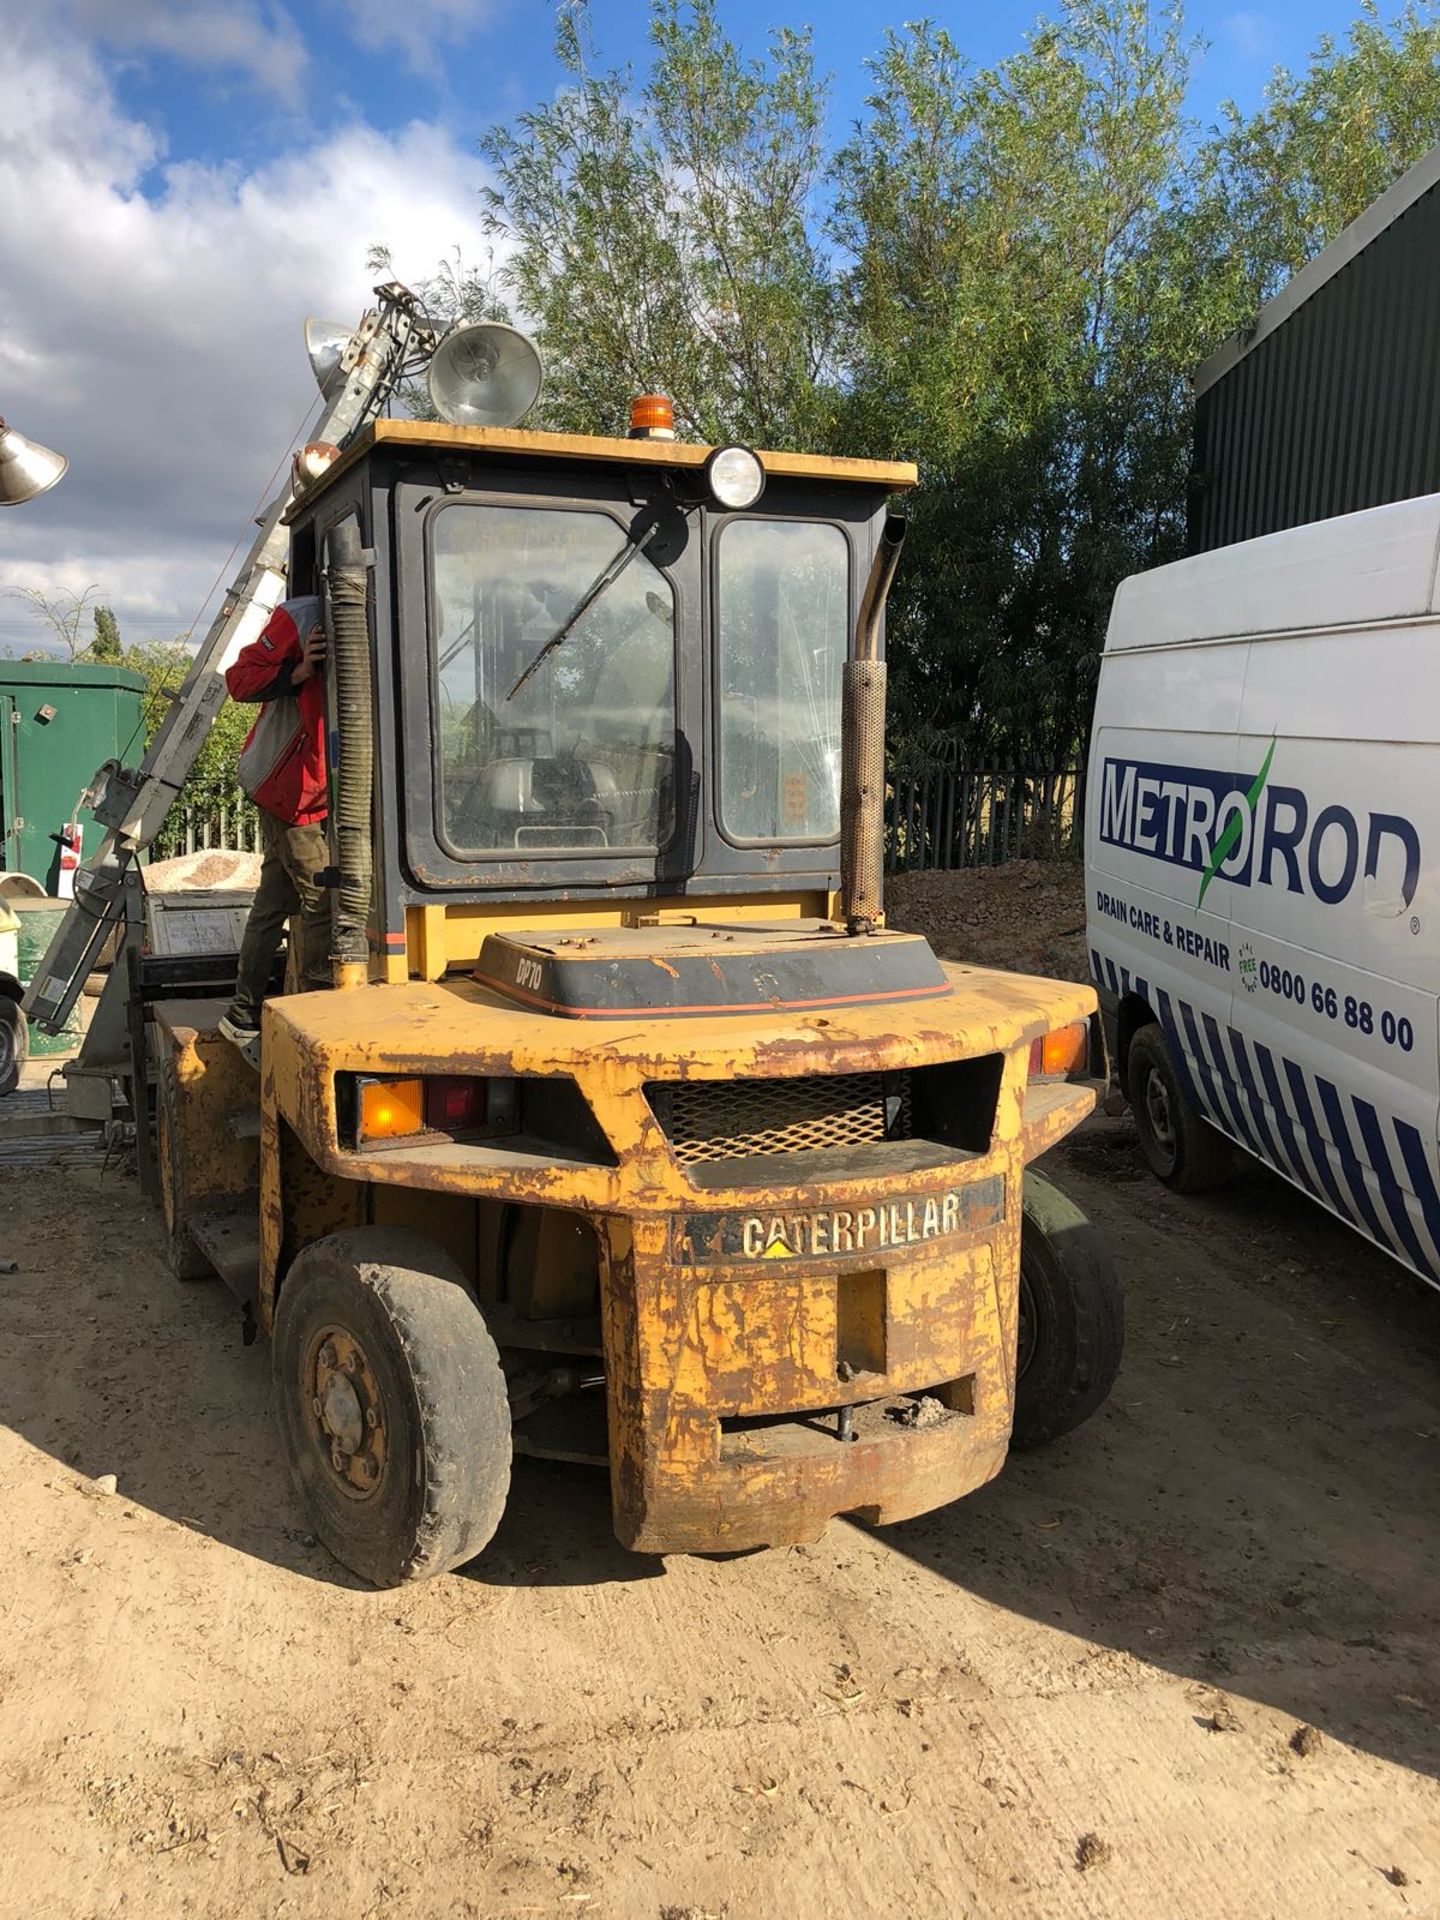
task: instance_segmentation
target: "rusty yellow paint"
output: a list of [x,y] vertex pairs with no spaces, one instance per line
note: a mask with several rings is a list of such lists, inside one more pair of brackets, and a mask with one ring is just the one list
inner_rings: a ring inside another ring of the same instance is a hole
[[[537,457],[566,461],[693,471],[702,467],[714,449],[693,443],[542,432],[520,428],[467,427],[413,420],[378,420],[363,430],[329,468],[299,496],[287,515],[287,521],[308,510],[317,496],[380,444],[447,454],[462,451],[534,462]],[[829,484],[857,484],[892,492],[908,490],[918,484],[918,467],[909,461],[879,461],[774,450],[756,450],[768,476],[819,480]]]
[[[593,1281],[569,1250],[583,1221],[597,1246],[599,1315],[607,1381],[613,1507],[618,1538],[639,1550],[713,1549],[814,1538],[837,1511],[893,1520],[954,1498],[989,1479],[1004,1460],[1013,1404],[1023,1166],[1077,1123],[1094,1103],[1089,1088],[1025,1080],[1031,1041],[1094,1010],[1089,987],[951,965],[948,995],[910,1007],[902,1021],[884,1004],[818,1013],[586,1023],[529,1012],[468,977],[293,996],[266,1007],[265,1231],[260,1313],[268,1324],[288,1259],[330,1208],[431,1230],[475,1274],[481,1298],[496,1299],[501,1246],[518,1245],[498,1224],[515,1207],[535,1226],[533,1263],[555,1273],[504,1307],[505,1338],[524,1342],[523,1313],[576,1313]],[[934,1167],[808,1177],[794,1187],[703,1188],[676,1159],[643,1091],[648,1080],[678,1077],[753,1080],[914,1067],[997,1052],[1005,1059],[989,1151]],[[337,1073],[443,1073],[572,1077],[613,1151],[613,1164],[510,1151],[503,1142],[431,1140],[356,1153],[340,1135],[335,1090]],[[682,1221],[702,1212],[812,1213],[878,1208],[911,1225],[946,1218],[945,1194],[984,1181],[998,1198],[952,1233],[897,1235],[885,1250],[696,1267],[680,1251]],[[934,1424],[908,1429],[876,1409],[882,1398],[924,1390],[938,1403]],[[858,1407],[854,1444],[838,1446],[816,1410]],[[430,948],[451,930],[445,915],[413,930]],[[745,1421],[775,1413],[797,1418],[748,1430]]]
[[241,1124],[256,1108],[256,1076],[232,1045],[217,1033],[215,1008],[212,1002],[167,1002],[157,1013],[161,1102],[165,1115],[167,1169],[164,1178],[168,1223],[172,1229],[197,1209],[222,1204],[254,1190],[258,1183],[259,1149],[256,1139]]
[[[1090,987],[962,967],[947,967],[952,994],[913,1006],[903,1029],[885,1004],[814,1014],[781,1014],[738,1021],[715,1015],[672,1021],[647,1016],[595,1026],[527,1011],[469,978],[289,997],[266,1008],[276,1041],[267,1059],[281,1106],[316,1159],[343,1176],[455,1191],[457,1185],[518,1200],[598,1210],[630,1202],[632,1165],[663,1195],[677,1170],[642,1090],[645,1081],[673,1079],[678,1052],[688,1077],[766,1079],[791,1074],[885,1071],[996,1052],[1013,1055],[997,1113],[996,1140],[1018,1140],[1025,1123],[1024,1052],[1048,1027],[1087,1016],[1095,1001]],[[334,1105],[335,1072],[419,1074],[440,1071],[499,1075],[572,1075],[625,1167],[564,1163],[517,1167],[499,1149],[403,1145],[358,1156],[340,1147]],[[1094,1102],[1089,1090],[1064,1084],[1035,1090],[1034,1153],[1079,1121]],[[910,1176],[894,1175],[875,1189],[888,1197],[909,1191]]]
[[836,1275],[836,1342],[837,1370],[846,1369],[851,1376],[862,1373],[886,1374],[889,1353],[887,1275],[885,1269],[863,1268]]
[[[325,1462],[348,1498],[364,1501],[373,1497],[380,1487],[390,1440],[385,1400],[365,1348],[349,1329],[337,1325],[321,1330],[304,1359],[299,1415],[310,1430],[316,1457]],[[347,1419],[334,1434],[325,1424],[324,1405],[337,1384],[353,1407],[354,1433],[346,1432]],[[343,1445],[336,1435],[344,1431]]]
[[425,1235],[455,1259],[465,1273],[474,1273],[478,1254],[476,1205],[468,1196],[436,1194],[403,1187],[368,1187],[369,1203],[368,1216],[372,1223],[405,1227]]
[[257,1294],[257,1318],[264,1333],[272,1333],[276,1299],[274,1287],[264,1285],[265,1278],[283,1272],[287,1264],[286,1207],[288,1201],[298,1219],[298,1195],[289,1191],[282,1179],[282,1130],[277,1102],[273,1067],[263,1053],[264,1029],[269,1011],[262,1012],[262,1056],[259,1208],[260,1212],[260,1282]]
[[[1031,1040],[1093,1009],[1090,989],[968,967],[948,967],[949,996],[912,1007],[902,1026],[883,1004],[822,1013],[613,1022],[603,1029],[525,1011],[468,978],[296,995],[265,1007],[259,1146],[233,1123],[258,1091],[252,1072],[214,1030],[214,1003],[162,1009],[159,1018],[179,1181],[170,1195],[171,1218],[259,1187],[262,1257],[258,1315],[268,1329],[287,1265],[314,1238],[366,1220],[410,1225],[450,1251],[492,1304],[503,1339],[522,1348],[536,1317],[598,1313],[607,1382],[613,1510],[619,1539],[638,1550],[702,1550],[814,1538],[837,1511],[893,1520],[952,1499],[990,1478],[1004,1459],[1013,1404],[1022,1169],[1090,1110],[1090,1089],[1025,1079]],[[791,1187],[702,1188],[675,1158],[643,1091],[650,1078],[783,1079],[789,1075],[895,1069],[997,1052],[1005,1057],[989,1150],[928,1168],[808,1176]],[[433,1141],[357,1154],[339,1134],[335,1091],[337,1072],[440,1072],[571,1076],[613,1149],[613,1165],[510,1152],[503,1143]],[[857,1216],[862,1206],[907,1224],[888,1243],[814,1257],[693,1262],[683,1224],[698,1213]],[[889,1418],[881,1402],[924,1390],[936,1403],[934,1423],[910,1429]],[[855,1442],[840,1447],[828,1425],[839,1405],[855,1408]],[[983,1182],[992,1199],[961,1214],[945,1197]]]

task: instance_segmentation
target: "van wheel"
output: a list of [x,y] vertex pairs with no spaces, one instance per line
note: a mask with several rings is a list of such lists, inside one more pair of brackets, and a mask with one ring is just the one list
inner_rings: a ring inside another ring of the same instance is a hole
[[1088,1419],[1107,1399],[1120,1366],[1124,1342],[1123,1291],[1104,1238],[1078,1207],[1043,1178],[1027,1170],[1023,1184],[1015,1402],[1011,1444],[1014,1451],[1037,1447],[1068,1433]]
[[275,1326],[273,1365],[280,1423],[291,1470],[317,1536],[342,1564],[381,1588],[451,1570],[476,1556],[496,1532],[508,1492],[512,1449],[508,1395],[497,1349],[458,1266],[421,1234],[398,1228],[367,1227],[329,1235],[300,1252],[282,1286]]
[[1159,1024],[1152,1022],[1140,1028],[1131,1039],[1127,1064],[1127,1084],[1142,1152],[1155,1176],[1177,1193],[1197,1193],[1225,1181],[1233,1171],[1233,1154],[1228,1141],[1200,1115],[1182,1088]]

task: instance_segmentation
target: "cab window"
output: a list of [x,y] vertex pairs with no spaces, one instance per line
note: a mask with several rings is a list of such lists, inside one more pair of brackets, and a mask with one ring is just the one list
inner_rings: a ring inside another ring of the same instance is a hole
[[432,663],[438,715],[438,822],[441,839],[459,856],[657,850],[669,840],[674,824],[675,702],[675,598],[668,578],[643,556],[636,558],[517,690],[518,683],[626,542],[624,530],[608,513],[459,503],[443,508],[432,521]]
[[833,525],[745,517],[725,522],[716,545],[719,792],[720,824],[732,841],[766,844],[833,840],[839,831],[840,691],[849,635],[849,550],[845,535]]

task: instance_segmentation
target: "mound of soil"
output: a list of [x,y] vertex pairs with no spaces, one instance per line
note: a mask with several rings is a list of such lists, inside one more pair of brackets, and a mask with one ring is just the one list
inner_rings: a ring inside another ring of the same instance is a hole
[[1083,982],[1090,978],[1085,943],[1084,871],[1079,861],[1014,860],[997,867],[897,874],[886,878],[886,919],[891,926],[925,935],[940,958]]

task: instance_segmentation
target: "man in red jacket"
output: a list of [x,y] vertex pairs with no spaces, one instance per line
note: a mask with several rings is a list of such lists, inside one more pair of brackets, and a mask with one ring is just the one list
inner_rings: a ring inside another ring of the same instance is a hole
[[260,1012],[282,936],[291,917],[299,914],[299,971],[303,990],[330,987],[331,904],[321,877],[329,862],[325,823],[327,806],[322,669],[326,645],[318,595],[290,599],[278,606],[259,638],[245,647],[225,673],[231,699],[260,703],[260,713],[242,748],[238,766],[240,785],[258,805],[263,858],[261,873],[240,949],[235,999],[220,1023],[220,1031],[243,1048],[258,1038]]

